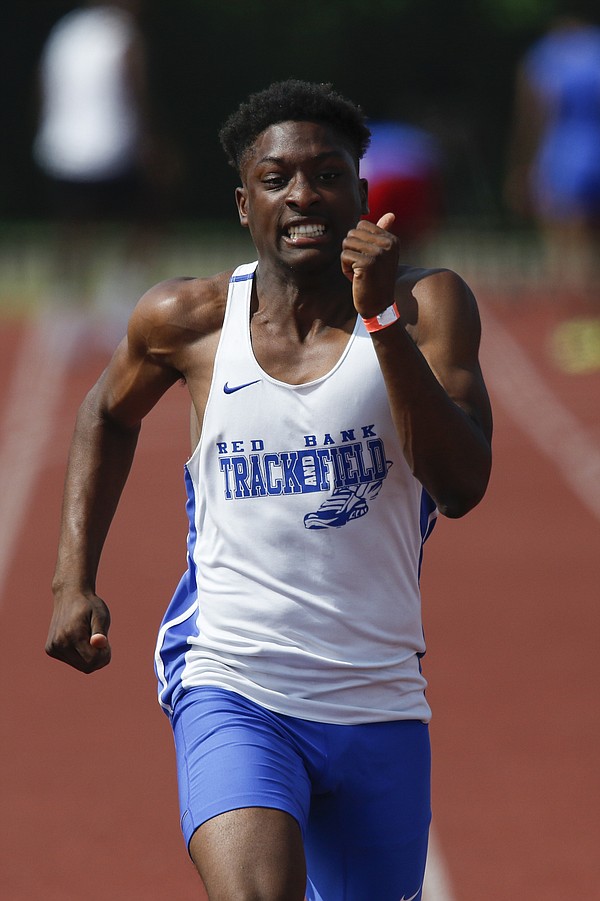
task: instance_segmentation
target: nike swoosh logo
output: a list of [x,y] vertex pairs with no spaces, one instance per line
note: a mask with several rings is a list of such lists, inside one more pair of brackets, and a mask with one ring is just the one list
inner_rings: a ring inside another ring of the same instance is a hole
[[414,895],[413,895],[409,898],[405,898],[404,895],[400,901],[414,901],[414,900],[418,895],[421,890],[421,886]]
[[257,383],[261,381],[261,378],[253,381],[230,387],[227,382],[223,385],[223,390],[225,394],[231,394],[244,388],[252,385]]

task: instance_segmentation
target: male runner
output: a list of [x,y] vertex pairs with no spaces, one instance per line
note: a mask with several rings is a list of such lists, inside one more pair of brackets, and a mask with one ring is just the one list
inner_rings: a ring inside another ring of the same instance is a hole
[[375,224],[365,221],[368,188],[358,169],[370,136],[361,110],[326,86],[288,80],[250,97],[225,124],[220,138],[242,181],[235,194],[241,224],[251,232],[259,261],[207,279],[174,279],[149,290],[134,310],[125,340],[80,409],[68,467],[48,653],[87,673],[109,663],[108,608],[95,592],[95,578],[102,547],[130,467],[143,417],[176,381],[185,379],[193,405],[192,455],[185,468],[189,521],[189,566],[165,615],[155,651],[160,700],[175,730],[183,835],[211,900],[245,898],[266,901],[395,901],[421,898],[430,817],[428,709],[420,660],[425,650],[418,586],[422,547],[437,513],[461,517],[483,498],[490,471],[491,412],[478,361],[480,328],[475,300],[455,273],[398,265],[401,248],[386,214]]

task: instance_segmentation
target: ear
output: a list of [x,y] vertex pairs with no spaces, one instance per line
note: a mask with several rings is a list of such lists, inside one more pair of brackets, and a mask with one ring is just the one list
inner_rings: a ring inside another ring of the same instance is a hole
[[364,178],[359,178],[359,189],[361,200],[361,215],[368,215],[370,211],[368,204],[368,181]]
[[248,227],[247,208],[247,192],[245,187],[237,187],[235,191],[235,198],[241,225],[246,228]]

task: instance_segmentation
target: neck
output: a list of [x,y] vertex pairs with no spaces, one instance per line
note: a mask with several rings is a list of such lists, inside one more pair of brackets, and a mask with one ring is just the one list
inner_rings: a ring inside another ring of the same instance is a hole
[[292,319],[304,330],[319,322],[325,325],[339,327],[356,316],[352,299],[352,287],[350,281],[343,275],[339,263],[330,274],[321,270],[313,272],[298,271],[287,269],[278,270],[259,262],[253,287],[253,312],[265,317],[272,321],[286,322]]

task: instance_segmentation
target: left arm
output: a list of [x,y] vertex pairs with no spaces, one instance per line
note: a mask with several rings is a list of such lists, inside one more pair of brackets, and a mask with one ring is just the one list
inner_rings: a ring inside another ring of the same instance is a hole
[[[450,517],[462,516],[475,506],[484,495],[490,475],[492,420],[489,400],[478,361],[480,326],[476,303],[469,289],[459,277],[448,271],[426,273],[411,289],[418,315],[412,338],[402,317],[395,323],[371,335],[386,385],[392,415],[409,467],[435,501],[441,513]],[[408,308],[400,299],[403,285],[397,286],[398,240],[385,229],[390,220],[384,215],[377,226],[363,221],[345,239],[342,254],[342,268],[353,284],[354,303],[359,314],[367,318],[377,315],[397,298],[400,310]]]

